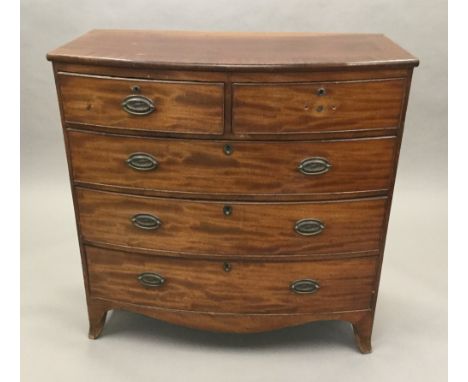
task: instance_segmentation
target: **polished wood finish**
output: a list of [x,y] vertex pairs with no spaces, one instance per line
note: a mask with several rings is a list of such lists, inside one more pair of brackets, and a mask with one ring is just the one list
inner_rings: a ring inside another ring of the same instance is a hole
[[[90,294],[92,298],[115,299],[124,302],[170,309],[206,312],[249,314],[261,312],[262,314],[285,313],[320,313],[329,312],[331,308],[337,311],[360,310],[370,308],[375,268],[377,263],[377,257],[354,258],[346,260],[335,260],[292,262],[246,262],[236,261],[228,263],[231,268],[227,273],[223,268],[223,261],[192,260],[150,256],[86,247],[90,284]],[[290,289],[290,284],[299,279],[314,279],[321,287],[313,294],[297,294]],[[166,279],[162,287],[147,287],[139,283],[138,276],[145,272],[155,272]]]
[[324,69],[360,66],[367,67],[392,66],[414,66],[419,64],[417,59],[381,34],[295,33],[264,33],[160,31],[138,30],[93,30],[73,41],[49,53],[48,58],[53,61],[131,67],[188,68],[219,70],[241,70],[246,68],[271,69]]
[[366,80],[401,78],[407,77],[410,70],[406,67],[377,67],[371,68],[353,67],[329,69],[319,69],[312,71],[286,71],[282,70],[270,71],[259,71],[254,68],[238,72],[233,72],[206,70],[195,70],[165,69],[158,67],[151,68],[119,67],[100,65],[79,64],[62,62],[54,62],[57,73],[70,73],[85,74],[112,77],[174,81],[192,81],[232,83],[286,82],[293,83],[329,81]]
[[88,304],[89,326],[89,330],[88,337],[91,339],[95,339],[99,337],[104,327],[107,315],[108,310],[103,307],[99,302],[92,301],[91,299],[88,299]]
[[[75,182],[81,185],[104,185],[158,192],[175,193],[182,196],[203,195],[224,198],[231,196],[235,198],[249,196],[267,199],[279,194],[293,196],[301,195],[326,197],[331,193],[339,194],[343,197],[352,192],[357,193],[376,191],[385,192],[391,185],[390,179],[393,172],[393,158],[396,141],[393,137],[347,141],[274,142],[204,141],[195,143],[191,140],[170,139],[155,139],[90,133],[81,131],[70,131],[69,135],[72,165]],[[297,168],[305,158],[323,157],[332,165],[328,172],[316,175],[304,175]],[[159,164],[153,171],[138,171],[128,166],[127,160],[131,154],[136,152],[151,155]],[[232,154],[226,155],[223,148],[228,143],[232,148]]]
[[[84,240],[91,242],[112,243],[117,245],[147,249],[178,252],[189,254],[219,254],[235,256],[263,255],[266,259],[270,255],[282,255],[287,256],[309,254],[323,254],[364,252],[378,249],[386,204],[386,198],[382,198],[320,203],[242,203],[193,201],[133,196],[78,188],[77,193],[78,203],[80,207],[80,228]],[[297,221],[309,218],[319,219],[326,227],[320,234],[312,236],[303,236],[295,232],[294,228]],[[153,215],[161,220],[162,224],[158,229],[150,230],[141,229],[134,226],[131,220],[133,216],[140,213]],[[227,205],[232,207],[232,215],[226,216],[222,209]]]
[[[344,320],[352,323],[358,348],[364,353],[371,352],[371,339],[389,215],[413,69],[419,61],[382,35],[230,33],[133,31],[94,31],[50,53],[57,87],[78,230],[90,326],[89,338],[96,338],[103,332],[107,310],[124,309],[185,326],[212,331],[243,333],[277,329],[318,320]],[[148,98],[156,110],[144,116],[129,115],[122,107],[123,100],[132,94]],[[319,175],[303,175],[297,166],[309,157],[325,160],[332,166]],[[150,171],[140,171],[129,167],[126,160],[134,153],[149,154],[158,164]],[[290,289],[292,281],[313,278],[321,287],[312,294],[297,294]],[[136,278],[143,272],[158,272],[166,279],[161,287],[143,286]],[[311,236],[300,235],[295,226],[302,219],[315,219],[307,228],[321,232]],[[161,220],[147,217],[138,224],[156,224],[153,231],[136,227],[131,218],[138,214],[152,214]]]
[[[93,310],[97,318],[101,317],[102,312],[113,309],[124,310],[135,312],[172,323],[198,329],[214,332],[243,333],[250,333],[261,332],[279,329],[287,327],[301,325],[312,321],[327,320],[341,320],[350,322],[353,326],[361,322],[366,322],[362,319],[373,317],[370,309],[341,312],[287,314],[239,314],[206,312],[175,310],[155,307],[147,305],[142,305],[127,303],[121,301],[98,298],[90,298],[90,303],[99,306],[100,310]],[[102,327],[98,327],[102,331]]]
[[[361,319],[355,320],[352,324],[355,337],[357,345],[362,354],[369,354],[372,350],[371,342],[371,338],[373,326],[373,318],[374,320],[373,314],[365,314]],[[376,292],[374,289],[373,293],[375,296]]]
[[330,83],[274,84],[233,84],[233,131],[237,134],[248,133],[252,134],[271,133],[279,134],[330,131],[389,128],[394,128],[398,125],[405,88],[405,80],[400,79],[359,82],[355,81]]
[[[223,88],[223,83],[203,83],[195,82],[157,81],[114,78],[98,76],[75,75],[66,73],[59,73],[59,82],[63,103],[64,117],[66,122],[101,126],[105,125],[116,129],[123,128],[139,130],[204,134],[222,134],[224,113]],[[139,95],[149,98],[155,105],[155,111],[148,115],[138,116],[127,113],[121,105],[125,98],[132,95]],[[131,91],[134,86],[140,87],[138,92]]]

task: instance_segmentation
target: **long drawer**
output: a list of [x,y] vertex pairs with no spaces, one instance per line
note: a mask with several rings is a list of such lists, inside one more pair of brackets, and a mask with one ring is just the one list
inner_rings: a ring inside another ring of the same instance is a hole
[[280,134],[303,133],[332,132],[352,130],[396,129],[399,125],[406,84],[405,79],[389,79],[385,80],[354,81],[287,84],[283,83],[267,83],[233,84],[233,131],[237,134]]
[[255,255],[259,256],[280,255],[336,254],[365,251],[374,251],[379,248],[381,231],[384,220],[386,198],[380,198],[334,202],[256,203],[191,201],[178,199],[135,196],[77,188],[77,196],[82,237],[87,241],[104,243],[144,249],[206,255],[214,254],[244,256]]
[[88,246],[86,250],[91,296],[101,298],[142,305],[173,309],[209,312],[244,313],[312,313],[368,309],[371,301],[377,262],[377,256],[339,260],[293,262],[226,262],[210,260],[193,260],[166,258],[107,250]]
[[294,195],[318,195],[330,193],[343,193],[388,190],[392,181],[395,137],[341,141],[299,142],[197,141],[174,139],[156,139],[120,136],[69,130],[70,152],[74,178],[78,183],[88,183],[157,191],[191,194],[203,194],[255,196]]
[[222,83],[212,83],[177,81],[162,81],[105,77],[101,76],[76,75],[61,73],[58,77],[62,99],[64,118],[65,122],[104,126],[119,129],[125,129],[180,133],[208,134],[221,135],[224,130],[224,90]]

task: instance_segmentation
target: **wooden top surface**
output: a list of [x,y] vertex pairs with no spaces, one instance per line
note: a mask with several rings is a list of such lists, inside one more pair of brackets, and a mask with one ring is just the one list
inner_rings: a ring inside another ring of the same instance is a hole
[[316,69],[353,66],[360,67],[393,66],[418,66],[418,60],[382,34],[334,34],[300,33],[254,33],[167,31],[146,30],[92,30],[84,35],[50,52],[47,56],[49,60],[62,62],[131,67],[162,68],[185,68],[231,70],[254,69]]

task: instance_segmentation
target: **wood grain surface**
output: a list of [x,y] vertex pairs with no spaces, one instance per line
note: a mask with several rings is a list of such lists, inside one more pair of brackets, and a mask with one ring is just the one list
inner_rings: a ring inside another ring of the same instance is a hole
[[[233,131],[237,134],[247,133],[252,134],[279,133],[277,134],[329,131],[340,131],[366,129],[391,128],[398,128],[405,88],[405,79],[393,79],[391,80],[335,82],[329,82],[302,84],[233,84]],[[325,91],[324,95],[317,94],[321,88]]]
[[418,60],[382,34],[297,33],[280,33],[167,31],[145,30],[94,30],[47,54],[48,59],[53,61],[116,66],[207,69],[213,70],[274,69],[327,69],[339,67],[354,67],[405,66],[412,67],[418,65]]
[[[93,318],[90,333],[101,333],[103,327],[102,316],[109,310],[124,310],[134,312],[168,322],[193,328],[215,332],[242,333],[249,333],[269,331],[291,326],[295,326],[318,320],[341,320],[356,324],[368,321],[368,317],[373,317],[370,309],[336,312],[308,313],[289,313],[268,314],[264,313],[244,314],[213,312],[202,312],[162,308],[153,306],[129,303],[106,298],[90,297],[90,307],[98,306],[99,310],[93,308]],[[362,342],[357,336],[358,344]]]
[[[58,76],[62,98],[64,117],[66,122],[139,130],[204,134],[222,134],[224,129],[224,92],[222,83],[209,83],[174,81],[157,81],[137,79],[129,79],[94,76],[74,75],[61,72]],[[148,115],[142,116],[131,115],[122,108],[122,103],[126,97],[136,94],[132,91],[132,86],[137,86],[141,89],[137,94],[148,98],[155,104],[155,111]]]
[[[256,33],[95,30],[47,54],[53,63],[62,119],[78,230],[90,325],[89,338],[97,338],[103,329],[108,309],[125,309],[186,326],[215,331],[248,332],[270,330],[322,319],[343,319],[352,323],[358,347],[363,353],[371,352],[371,336],[391,202],[412,73],[420,61],[381,34]],[[298,163],[311,157],[324,158],[332,165],[328,173],[306,177],[297,170]],[[156,110],[145,116],[130,115],[121,103],[129,96],[146,97]],[[146,173],[128,167],[127,160],[132,153],[150,154],[157,162],[157,168]],[[324,230],[313,237],[300,235],[294,227],[301,218],[322,221]],[[299,279],[313,279],[321,286],[314,294],[297,294],[289,288],[292,282]],[[148,214],[159,218],[159,227],[153,231],[137,227],[131,219],[138,214]],[[141,285],[137,278],[142,272],[156,272],[166,279],[158,289]],[[232,153],[225,155],[225,146],[230,144]]]
[[[340,253],[376,250],[379,245],[386,203],[386,198],[320,203],[242,203],[191,201],[178,199],[142,197],[77,188],[81,232],[85,241],[109,243],[131,247],[197,254],[218,254],[247,256],[252,255],[263,255],[266,259],[270,255],[292,255]],[[314,236],[302,236],[295,232],[294,227],[297,221],[310,218],[317,219],[326,225],[322,233]],[[137,214],[150,214],[160,219],[162,223],[159,229],[149,231],[135,227],[130,219]],[[227,205],[232,206],[232,215],[225,216],[222,209]]]
[[99,65],[94,65],[60,62],[54,62],[57,72],[73,74],[87,74],[113,77],[176,81],[226,82],[240,82],[244,83],[279,82],[291,83],[308,82],[387,79],[408,77],[411,73],[412,68],[398,67],[385,67],[363,68],[357,67],[337,68],[333,70],[320,70],[306,71],[302,70],[294,71],[260,71],[256,70],[236,72],[228,72],[208,70],[187,70],[167,69],[122,67]]
[[[168,139],[155,139],[109,135],[78,131],[68,131],[74,180],[81,184],[107,185],[180,194],[196,194],[245,197],[256,196],[267,198],[276,195],[320,195],[324,198],[327,193],[341,193],[345,198],[347,193],[379,190],[384,191],[390,187],[390,181],[393,170],[393,160],[395,141],[394,137],[345,141],[299,142],[257,142],[221,141],[199,141]],[[325,158],[332,166],[327,173],[316,175],[303,175],[297,168],[305,158]],[[128,166],[127,159],[135,152],[148,154],[158,161],[158,167],[150,171],[138,171]],[[223,150],[225,145],[230,145],[233,151],[231,155],[226,155]]]
[[[371,299],[377,257],[356,258],[345,260],[339,260],[292,262],[232,262],[230,272],[224,272],[222,261],[185,260],[133,254],[90,247],[86,248],[92,297],[108,298],[129,303],[174,309],[207,312],[244,313],[317,313],[329,311],[339,311],[368,309]],[[321,286],[314,294],[297,294],[290,289],[290,283],[300,279],[313,279]],[[154,272],[164,277],[165,281],[161,287],[148,287],[140,284],[137,277],[144,272]]]

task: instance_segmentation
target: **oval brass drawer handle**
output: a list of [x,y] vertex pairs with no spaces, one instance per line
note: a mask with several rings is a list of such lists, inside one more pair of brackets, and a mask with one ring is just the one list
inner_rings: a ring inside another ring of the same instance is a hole
[[299,234],[305,236],[311,236],[316,235],[320,233],[325,229],[325,225],[320,220],[314,219],[302,219],[298,221],[297,221],[294,227],[295,231]]
[[126,161],[127,165],[132,168],[139,171],[149,171],[157,168],[159,165],[158,161],[151,155],[146,153],[139,152],[133,153],[129,155],[128,159]]
[[165,280],[162,276],[156,273],[152,273],[146,272],[148,273],[143,273],[138,276],[138,281],[143,285],[149,287],[160,287],[164,284]]
[[141,229],[148,230],[154,230],[158,229],[161,225],[162,224],[161,220],[157,217],[149,214],[135,214],[131,219],[133,225]]
[[306,158],[299,164],[298,169],[302,174],[307,175],[318,175],[323,174],[329,171],[331,167],[331,165],[327,159],[319,157],[313,157],[311,158]]
[[319,290],[320,286],[318,282],[314,280],[310,279],[300,279],[302,280],[297,280],[291,283],[290,288],[290,289],[296,293],[301,294],[311,294],[316,292]]
[[153,101],[146,97],[141,95],[131,95],[127,97],[122,101],[122,107],[127,113],[138,116],[143,116],[148,115],[155,111],[155,107]]

